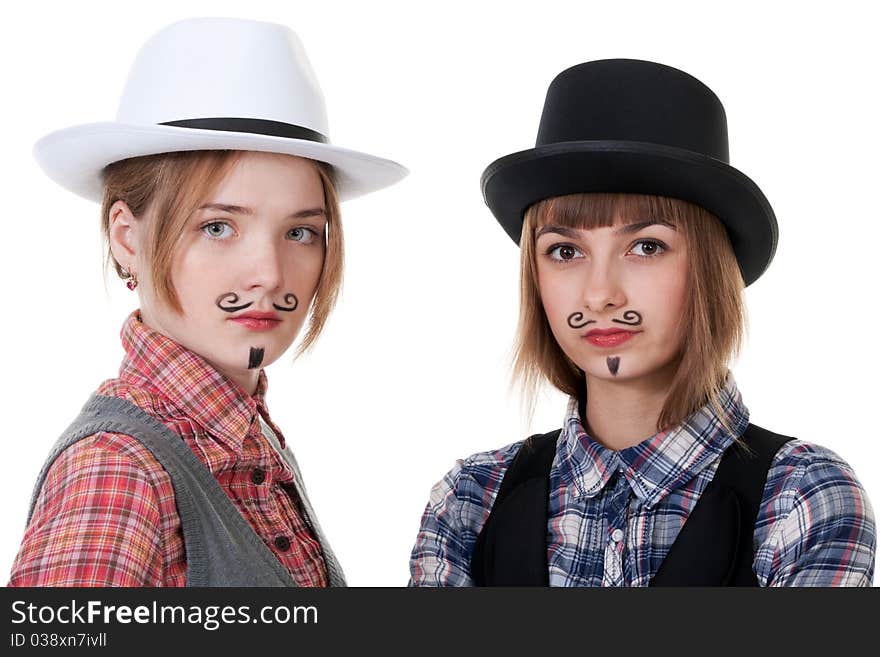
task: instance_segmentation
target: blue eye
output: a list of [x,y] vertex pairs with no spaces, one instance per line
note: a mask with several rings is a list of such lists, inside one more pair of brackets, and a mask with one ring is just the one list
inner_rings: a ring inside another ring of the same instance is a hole
[[569,244],[558,244],[550,247],[550,249],[545,253],[553,260],[563,262],[569,261],[579,257],[583,257],[579,249]]
[[303,243],[311,243],[317,235],[313,229],[308,227],[296,227],[288,231],[288,235],[292,241],[295,241]]
[[[210,238],[215,239],[223,239],[228,236],[222,229],[223,227],[231,229],[228,223],[220,221],[214,221],[216,222],[211,222],[201,227],[201,231]],[[210,230],[217,227],[221,227],[221,231]]]
[[635,252],[641,257],[652,257],[658,255],[666,251],[666,246],[662,243],[656,240],[647,240],[640,240],[633,245],[630,251],[634,251],[640,247],[641,247],[641,253]]

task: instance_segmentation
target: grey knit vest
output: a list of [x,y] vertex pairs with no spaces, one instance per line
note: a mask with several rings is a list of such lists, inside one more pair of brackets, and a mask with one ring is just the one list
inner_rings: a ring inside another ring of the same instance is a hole
[[[39,475],[31,501],[28,524],[49,468],[62,451],[79,440],[101,431],[123,433],[132,436],[147,448],[170,476],[173,485],[177,509],[180,516],[187,561],[187,586],[246,587],[290,587],[298,586],[273,553],[235,507],[211,473],[177,434],[131,402],[120,398],[93,394],[77,417],[57,441]],[[297,464],[290,450],[287,446],[280,454],[294,472],[294,486],[300,502],[299,507],[305,521],[309,525],[322,548],[330,586],[346,586],[344,575],[318,524],[306,494]],[[277,447],[277,439],[266,424],[260,421],[264,432]]]

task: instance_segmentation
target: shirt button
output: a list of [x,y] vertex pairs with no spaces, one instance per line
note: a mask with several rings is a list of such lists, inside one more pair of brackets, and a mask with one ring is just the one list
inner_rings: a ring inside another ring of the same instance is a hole
[[611,536],[613,542],[618,543],[623,539],[624,535],[623,530],[617,528],[612,531]]
[[251,480],[254,484],[258,485],[262,484],[265,480],[266,476],[265,471],[258,467],[254,467],[251,473]]
[[288,537],[284,536],[279,536],[275,538],[274,543],[277,549],[282,552],[286,552],[290,547],[290,541]]

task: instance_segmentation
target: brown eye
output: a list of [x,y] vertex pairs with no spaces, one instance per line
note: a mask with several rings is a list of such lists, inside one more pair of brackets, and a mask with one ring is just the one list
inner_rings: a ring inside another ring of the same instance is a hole
[[556,245],[550,248],[547,253],[553,260],[560,261],[570,261],[577,258],[581,255],[579,250],[574,246],[567,244],[563,244],[559,245]]
[[635,254],[644,257],[650,257],[655,256],[665,251],[666,247],[660,242],[653,240],[640,240],[631,249]]

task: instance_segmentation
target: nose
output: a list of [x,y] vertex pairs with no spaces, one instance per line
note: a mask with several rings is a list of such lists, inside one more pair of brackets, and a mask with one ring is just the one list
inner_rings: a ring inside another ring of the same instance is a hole
[[617,270],[611,263],[598,260],[593,261],[587,271],[583,280],[582,300],[586,308],[595,313],[600,314],[605,311],[625,306],[627,300],[620,282]]
[[247,253],[248,264],[246,277],[244,281],[244,289],[263,288],[268,291],[273,291],[278,289],[282,286],[284,277],[284,263],[282,251],[273,244],[265,243],[254,247]]

